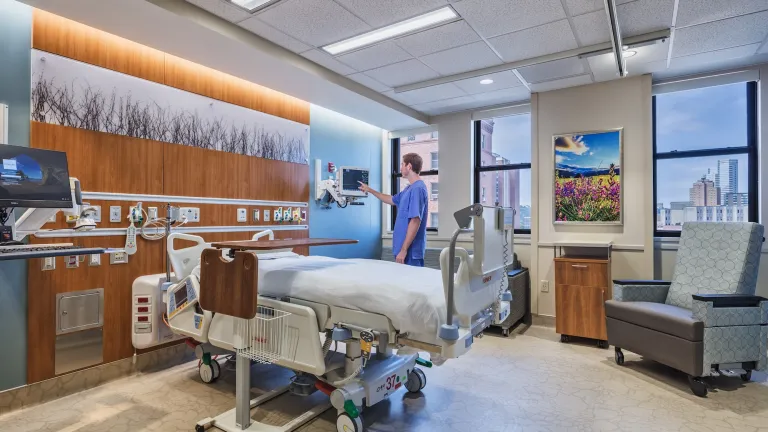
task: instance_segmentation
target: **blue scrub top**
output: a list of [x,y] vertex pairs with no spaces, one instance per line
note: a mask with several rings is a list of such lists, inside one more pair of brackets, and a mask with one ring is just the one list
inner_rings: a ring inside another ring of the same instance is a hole
[[426,246],[426,235],[428,208],[428,195],[426,185],[422,180],[418,180],[404,189],[403,191],[393,196],[393,201],[397,208],[397,215],[393,233],[393,252],[396,256],[401,250],[406,237],[409,220],[415,217],[419,217],[421,221],[419,228],[415,237],[408,250],[408,257],[412,259],[420,260],[424,258]]

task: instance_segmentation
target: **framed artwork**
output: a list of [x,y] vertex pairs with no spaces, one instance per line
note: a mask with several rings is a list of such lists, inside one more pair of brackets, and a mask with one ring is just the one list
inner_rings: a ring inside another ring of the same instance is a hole
[[616,129],[553,135],[554,165],[554,224],[587,224],[620,225],[623,221],[623,211],[622,174],[621,170],[622,162],[623,128]]

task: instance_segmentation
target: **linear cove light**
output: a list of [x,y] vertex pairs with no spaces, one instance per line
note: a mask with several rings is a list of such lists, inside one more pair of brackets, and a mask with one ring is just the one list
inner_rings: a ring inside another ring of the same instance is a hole
[[231,2],[251,12],[252,12],[270,3],[273,3],[279,0],[231,0]]
[[324,46],[323,49],[330,54],[335,55],[408,33],[427,27],[454,19],[459,17],[451,7],[447,6],[446,7],[394,24],[360,35],[338,42]]

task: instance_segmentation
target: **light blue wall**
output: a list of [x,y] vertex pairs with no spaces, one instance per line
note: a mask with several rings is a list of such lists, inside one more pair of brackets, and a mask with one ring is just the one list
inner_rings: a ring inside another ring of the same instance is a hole
[[[9,144],[28,147],[30,140],[31,36],[32,11],[30,7],[12,0],[0,0],[0,102],[9,106]],[[0,346],[2,350],[0,373],[0,391],[26,384],[27,288],[27,261],[0,261]]]
[[355,245],[316,247],[309,252],[313,255],[321,255],[342,258],[380,258],[381,250],[381,205],[373,196],[362,200],[363,206],[348,206],[343,209],[334,206],[326,210],[314,201],[315,181],[315,159],[322,160],[322,179],[328,178],[327,163],[332,161],[337,167],[343,166],[370,167],[370,185],[377,190],[381,190],[382,142],[382,129],[373,126],[318,106],[312,105],[310,115],[310,204],[309,221],[310,237],[358,239],[359,243]]

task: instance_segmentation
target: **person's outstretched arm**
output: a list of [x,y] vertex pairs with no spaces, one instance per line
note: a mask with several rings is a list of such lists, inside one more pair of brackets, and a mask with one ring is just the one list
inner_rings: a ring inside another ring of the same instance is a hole
[[361,191],[369,193],[373,195],[378,199],[387,204],[392,205],[396,205],[393,200],[393,195],[384,194],[373,189],[365,183],[359,182],[360,186],[359,188]]

